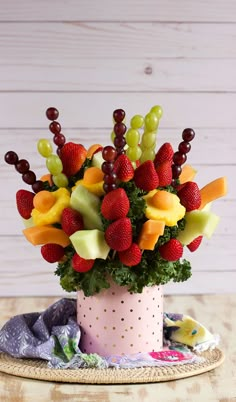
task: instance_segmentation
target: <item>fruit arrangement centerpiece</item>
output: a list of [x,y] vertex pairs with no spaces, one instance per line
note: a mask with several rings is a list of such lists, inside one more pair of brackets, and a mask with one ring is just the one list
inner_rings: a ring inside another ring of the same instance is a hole
[[134,115],[130,121],[130,127],[126,126],[124,109],[116,109],[113,114],[112,145],[103,146],[95,143],[87,151],[83,145],[66,141],[58,121],[59,112],[53,107],[47,108],[46,115],[50,122],[49,128],[52,133],[56,152],[48,139],[40,139],[37,145],[38,151],[46,160],[46,165],[49,172],[38,181],[27,160],[19,158],[14,151],[6,152],[5,161],[16,168],[25,183],[31,186],[30,190],[20,189],[16,194],[16,201],[18,210],[25,223],[24,235],[29,242],[41,248],[42,257],[50,263],[58,263],[55,273],[60,277],[60,284],[67,292],[83,290],[85,296],[91,296],[109,287],[111,278],[118,286],[124,286],[132,293],[141,293],[144,287],[165,284],[171,280],[175,282],[187,280],[191,275],[191,267],[189,262],[182,258],[185,246],[193,253],[200,245],[204,236],[210,238],[220,218],[211,212],[210,205],[213,200],[226,194],[226,177],[217,179],[200,189],[194,179],[196,171],[189,165],[185,164],[195,134],[192,128],[186,128],[182,134],[182,139],[175,153],[169,141],[165,143],[156,151],[156,135],[162,112],[161,106],[154,106],[146,116]]
[[185,128],[176,153],[169,142],[164,143],[156,151],[156,136],[162,113],[161,106],[154,106],[145,116],[133,115],[127,128],[124,109],[116,109],[113,114],[112,144],[105,146],[95,143],[87,149],[81,144],[66,141],[58,121],[59,112],[54,106],[47,109],[46,113],[56,149],[53,153],[53,144],[47,139],[39,139],[37,149],[45,159],[48,172],[38,180],[27,160],[19,158],[13,150],[5,153],[5,161],[16,168],[25,183],[31,186],[31,190],[21,189],[16,193],[16,205],[25,225],[23,233],[27,240],[41,249],[42,257],[50,263],[57,263],[55,274],[59,276],[62,288],[69,292],[77,291],[77,320],[82,332],[80,347],[83,352],[106,354],[156,351],[162,348],[163,320],[163,304],[161,286],[171,280],[175,282],[186,281],[191,275],[191,265],[183,256],[185,248],[193,252],[198,249],[204,236],[211,238],[220,218],[210,210],[211,202],[227,193],[226,177],[222,177],[210,182],[200,189],[194,179],[196,172],[191,165],[185,164],[195,134],[193,129]]

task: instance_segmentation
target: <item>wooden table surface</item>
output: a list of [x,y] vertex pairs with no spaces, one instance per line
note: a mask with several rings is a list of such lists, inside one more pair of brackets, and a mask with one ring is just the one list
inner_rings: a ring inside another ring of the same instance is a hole
[[[204,324],[214,333],[220,334],[221,338],[220,348],[224,351],[226,358],[224,363],[216,369],[200,375],[180,380],[163,383],[119,385],[100,385],[68,384],[54,383],[22,378],[0,373],[0,402],[9,402],[67,401],[100,402],[121,402],[125,401],[146,402],[163,402],[167,401],[184,402],[194,401],[199,402],[227,402],[236,401],[236,295],[210,295],[198,296],[166,296],[164,310],[168,312],[183,312],[192,316]],[[35,311],[41,311],[59,298],[53,297],[41,298],[0,298],[0,327],[13,315]]]

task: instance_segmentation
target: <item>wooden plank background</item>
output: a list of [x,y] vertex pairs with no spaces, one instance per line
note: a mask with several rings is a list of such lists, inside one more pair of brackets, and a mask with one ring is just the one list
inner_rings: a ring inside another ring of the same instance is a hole
[[50,137],[45,112],[48,106],[56,106],[60,111],[60,121],[67,139],[88,145],[97,142],[108,145],[112,126],[112,111],[119,106],[127,111],[128,119],[137,113],[145,114],[154,104],[161,104],[164,111],[158,134],[158,142],[171,141],[176,149],[180,140],[182,130],[189,126],[195,129],[196,135],[188,161],[198,169],[197,181],[202,186],[217,177],[228,175],[229,193],[225,199],[216,201],[213,206],[213,211],[221,216],[218,228],[210,241],[205,240],[198,253],[185,255],[192,260],[193,272],[192,279],[183,284],[171,284],[166,286],[165,293],[197,293],[234,292],[236,288],[235,246],[236,242],[235,213],[236,192],[235,188],[236,166],[235,162],[236,148],[236,4],[234,0],[217,1],[171,0],[147,0],[113,1],[79,0],[55,1],[9,0],[1,4],[0,19],[0,182],[1,189],[0,204],[0,244],[1,266],[0,296],[29,295],[63,295],[57,279],[53,274],[55,267],[41,260],[39,249],[33,247],[25,241],[21,234],[22,224],[15,207],[15,192],[20,188],[27,188],[12,167],[5,164],[3,159],[6,151],[13,149],[21,156],[29,160],[32,168],[38,176],[45,171],[44,160],[37,154],[36,143],[39,138]]

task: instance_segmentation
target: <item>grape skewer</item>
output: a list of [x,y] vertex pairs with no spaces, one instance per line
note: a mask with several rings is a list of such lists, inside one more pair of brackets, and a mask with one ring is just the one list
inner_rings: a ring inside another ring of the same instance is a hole
[[30,166],[29,162],[25,159],[19,159],[18,155],[13,151],[8,151],[5,155],[5,162],[11,165],[14,165],[17,172],[21,174],[22,174],[22,180],[27,184],[31,185],[33,191],[36,193],[42,190],[43,190],[44,185],[42,181],[41,180],[37,180],[36,177],[35,173],[31,170],[30,171]]
[[55,120],[57,120],[59,116],[59,111],[54,107],[49,107],[46,111],[46,116],[51,122],[49,126],[49,130],[54,134],[53,141],[56,146],[57,144],[57,154],[60,155],[60,151],[64,144],[65,144],[66,140],[65,136],[61,133],[61,126],[59,122]]
[[183,141],[179,143],[178,149],[179,150],[174,153],[173,157],[172,172],[172,186],[176,186],[179,177],[182,171],[182,165],[186,162],[187,158],[187,153],[191,151],[191,146],[190,142],[194,139],[195,135],[195,131],[191,128],[185,128],[182,133],[182,137]]

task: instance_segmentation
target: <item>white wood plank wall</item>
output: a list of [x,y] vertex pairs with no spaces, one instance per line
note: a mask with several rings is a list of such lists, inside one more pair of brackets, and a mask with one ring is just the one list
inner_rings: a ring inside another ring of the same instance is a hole
[[202,185],[219,176],[228,175],[229,191],[227,198],[214,202],[214,212],[221,216],[221,221],[212,239],[204,242],[199,251],[187,256],[192,259],[193,273],[192,279],[185,283],[166,286],[165,293],[190,293],[233,292],[236,288],[236,235],[235,220],[236,134],[236,0],[178,0],[122,0],[118,2],[113,0],[53,0],[49,2],[45,0],[1,1],[0,16],[0,145],[1,155],[0,196],[1,236],[0,247],[1,265],[0,296],[21,295],[63,295],[57,279],[53,274],[55,267],[42,261],[39,250],[28,244],[21,234],[22,224],[15,207],[15,192],[20,188],[27,188],[12,167],[5,164],[3,158],[6,151],[13,149],[31,162],[32,169],[40,175],[44,170],[44,160],[36,153],[36,141],[42,137],[50,137],[44,112],[48,106],[56,106],[60,111],[60,121],[67,138],[89,145],[96,142],[109,144],[112,124],[112,111],[118,107],[123,107],[129,117],[136,113],[145,114],[153,104],[161,104],[165,112],[158,133],[159,143],[170,141],[177,147],[183,129],[190,126],[195,129],[196,135],[188,161],[198,169],[197,181]]

